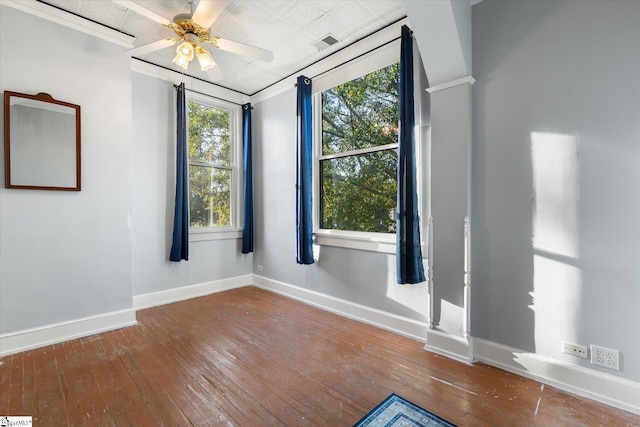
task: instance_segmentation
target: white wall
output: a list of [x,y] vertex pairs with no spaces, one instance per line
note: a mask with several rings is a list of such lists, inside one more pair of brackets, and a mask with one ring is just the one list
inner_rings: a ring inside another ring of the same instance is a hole
[[[640,257],[640,80],[640,24],[640,2],[508,2],[484,1],[473,7],[474,111],[473,142],[473,316],[472,331],[474,336],[639,382],[640,378]],[[622,367],[619,372],[593,366],[586,360],[561,354],[561,342],[565,340],[586,346],[594,344],[620,350]]]
[[82,117],[82,192],[70,192],[20,190],[0,188],[0,333],[7,333],[130,308],[132,304],[130,272],[130,242],[128,234],[128,218],[131,202],[130,150],[131,140],[131,76],[129,60],[121,55],[122,48],[5,6],[0,6],[0,89],[33,94],[43,91],[58,99],[80,105]]
[[132,77],[133,83],[133,143],[132,150],[133,198],[132,225],[133,229],[132,276],[132,291],[134,296],[249,274],[253,267],[253,254],[241,254],[241,239],[190,242],[189,261],[173,262],[168,261],[171,244],[175,190],[175,92],[172,82],[134,73]]

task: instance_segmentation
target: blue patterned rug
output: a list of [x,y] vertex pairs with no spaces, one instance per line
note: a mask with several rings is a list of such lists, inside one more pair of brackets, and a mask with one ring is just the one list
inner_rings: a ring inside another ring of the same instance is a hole
[[357,423],[353,427],[372,426],[379,427],[457,427],[455,425],[420,407],[395,394],[392,394]]

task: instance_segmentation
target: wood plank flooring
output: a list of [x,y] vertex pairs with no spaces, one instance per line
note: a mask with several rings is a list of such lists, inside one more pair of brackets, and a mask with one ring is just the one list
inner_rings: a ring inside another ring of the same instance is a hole
[[36,426],[351,426],[390,394],[394,392],[461,426],[640,426],[640,416],[603,405],[482,364],[468,366],[423,350],[421,343],[335,315],[254,287],[247,287],[137,312],[139,325],[0,358],[0,415],[32,415]]

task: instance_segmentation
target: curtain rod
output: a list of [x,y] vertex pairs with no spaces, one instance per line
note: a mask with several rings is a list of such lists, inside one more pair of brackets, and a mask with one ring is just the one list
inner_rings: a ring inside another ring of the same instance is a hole
[[[320,76],[336,69],[351,62],[364,56],[379,49],[383,48],[383,47],[400,39],[400,37],[397,37],[388,41],[383,44],[369,50],[361,54],[334,66],[327,70],[321,72],[310,78],[313,79],[312,80]],[[294,83],[293,87],[297,87],[297,83]]]
[[[201,95],[216,99],[236,105],[240,106],[244,106],[246,104],[242,104],[225,99],[215,96],[201,92],[191,89],[185,87],[185,90],[191,92]],[[179,85],[173,84],[174,89],[177,89]],[[253,106],[251,109],[253,110]]]

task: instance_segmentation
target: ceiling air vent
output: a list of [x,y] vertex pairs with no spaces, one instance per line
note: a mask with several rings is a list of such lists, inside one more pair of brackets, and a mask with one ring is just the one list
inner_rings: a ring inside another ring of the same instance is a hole
[[322,50],[340,41],[333,36],[334,35],[328,34],[320,40],[314,43],[314,45],[318,50]]

